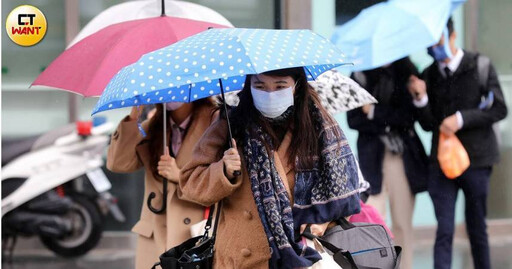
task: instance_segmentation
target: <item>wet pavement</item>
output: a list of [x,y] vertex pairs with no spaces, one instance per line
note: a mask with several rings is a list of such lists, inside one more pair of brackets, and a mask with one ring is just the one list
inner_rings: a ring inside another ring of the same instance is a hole
[[[14,254],[12,263],[8,263],[2,262],[2,268],[9,269],[67,269],[71,268],[86,269],[119,269],[134,268],[135,236],[127,232],[108,232],[104,237],[97,248],[80,258],[68,259],[61,258],[56,256],[48,250],[44,249],[37,239],[20,239]],[[501,237],[491,239],[491,256],[493,269],[512,269],[512,236]],[[454,269],[473,269],[470,250],[467,240],[457,238],[454,242],[454,257],[452,267]],[[433,244],[432,240],[423,240],[415,245],[415,252],[414,269],[429,269],[433,268],[432,252]]]

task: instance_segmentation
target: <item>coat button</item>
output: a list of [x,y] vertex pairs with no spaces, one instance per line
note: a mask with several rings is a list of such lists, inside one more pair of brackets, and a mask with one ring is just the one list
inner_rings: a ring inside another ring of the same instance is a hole
[[249,257],[251,255],[251,251],[249,249],[245,248],[241,250],[241,253],[243,257]]
[[184,220],[184,224],[188,225],[189,223],[190,225],[191,220],[189,218],[185,218]]
[[243,213],[245,218],[248,220],[251,220],[252,218],[252,213],[249,211],[244,211],[244,213]]

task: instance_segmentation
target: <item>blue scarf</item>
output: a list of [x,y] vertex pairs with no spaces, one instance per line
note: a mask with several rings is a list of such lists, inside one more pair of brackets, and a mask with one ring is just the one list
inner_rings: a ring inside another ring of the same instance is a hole
[[356,162],[348,143],[340,127],[336,124],[329,124],[315,105],[310,105],[310,110],[313,116],[315,128],[319,134],[320,156],[314,156],[314,168],[301,169],[296,160],[294,198],[294,202],[292,206],[283,182],[278,173],[274,163],[274,150],[269,154],[265,146],[264,140],[272,148],[270,136],[263,131],[261,127],[251,123],[245,131],[244,146],[244,154],[254,199],[271,249],[270,268],[289,268],[308,267],[322,258],[316,251],[294,240],[294,231],[300,229],[301,224],[321,224],[342,218],[359,212],[358,175]]

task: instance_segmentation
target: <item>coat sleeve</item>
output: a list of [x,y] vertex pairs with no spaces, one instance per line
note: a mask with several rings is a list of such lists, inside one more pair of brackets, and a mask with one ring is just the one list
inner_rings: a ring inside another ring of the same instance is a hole
[[[348,112],[347,114],[349,127],[357,130],[361,132],[382,134],[387,126],[391,126],[395,128],[408,128],[414,124],[415,120],[415,110],[411,102],[412,98],[408,92],[403,87],[406,85],[401,85],[393,91],[392,96],[393,103],[388,105],[386,104],[374,104],[373,120],[368,119],[367,115],[362,112],[362,109],[356,109]],[[400,60],[396,70],[395,83],[405,83],[406,79],[412,74],[417,75],[418,72],[416,68],[408,58]],[[359,79],[368,77],[364,73],[357,75],[355,73],[350,77],[362,85],[368,84],[366,80],[362,82],[358,80]],[[371,92],[371,89],[366,89]]]
[[241,185],[243,175],[231,181],[224,175],[224,164],[222,159],[222,155],[227,141],[227,124],[225,120],[219,120],[210,126],[194,148],[191,160],[181,169],[178,195],[180,199],[191,201],[205,206],[209,206],[229,196],[237,190]]
[[378,134],[384,133],[385,126],[379,123],[372,120],[368,119],[367,115],[363,112],[361,108],[357,108],[347,112],[347,118],[348,126],[352,129],[354,129],[360,132]]
[[[360,132],[368,133],[379,134],[384,132],[385,126],[379,123],[372,120],[368,119],[367,115],[363,112],[361,108],[357,108],[347,112],[347,118],[348,126],[352,129],[354,129]],[[366,76],[362,72],[357,75],[354,72],[351,76],[351,80],[352,79],[358,83],[364,88],[368,87],[367,86]],[[362,78],[365,81],[361,81]]]
[[410,60],[408,57],[396,61],[396,64],[393,64],[395,72],[395,82],[397,86],[393,92],[392,100],[394,100],[393,105],[375,104],[374,114],[374,118],[373,120],[387,126],[392,126],[396,128],[408,128],[414,124],[416,118],[414,105],[412,103],[412,98],[406,88],[406,84],[410,76],[413,75],[418,76],[418,70]]
[[487,84],[488,90],[494,92],[494,100],[493,104],[491,108],[482,110],[477,108],[471,109],[461,110],[461,112],[464,124],[463,125],[463,129],[475,128],[492,125],[492,124],[505,118],[508,112],[507,107],[505,103],[503,94],[496,72],[494,68],[491,63],[489,68],[489,72]]
[[436,118],[432,110],[432,106],[431,104],[436,100],[433,100],[433,94],[430,93],[430,88],[428,84],[428,79],[427,77],[429,74],[428,68],[429,69],[433,67],[428,67],[423,73],[421,77],[427,84],[427,95],[429,99],[427,105],[421,108],[417,108],[417,119],[421,126],[425,131],[432,131],[440,125],[440,123]]
[[401,103],[393,106],[389,105],[375,104],[374,111],[374,118],[370,120],[367,115],[363,113],[361,107],[347,112],[347,119],[349,127],[357,130],[361,132],[377,134],[382,134],[387,126],[392,126],[396,128],[408,128],[413,125],[416,119],[417,115],[412,103],[411,98],[407,99],[408,98],[401,93],[399,99]]
[[384,105],[375,104],[374,115],[374,121],[383,125],[388,126],[392,126],[396,128],[407,128],[413,125],[415,121],[415,111],[412,105],[412,101],[402,94],[399,100],[403,101],[398,106],[394,106]]
[[[141,168],[142,164],[136,152],[136,146],[140,143],[143,138],[138,129],[137,122],[136,120],[131,120],[127,115],[119,124],[116,131],[112,135],[107,157],[107,169],[114,172],[123,173],[128,173],[133,172]],[[143,123],[143,127],[147,126],[147,121]]]

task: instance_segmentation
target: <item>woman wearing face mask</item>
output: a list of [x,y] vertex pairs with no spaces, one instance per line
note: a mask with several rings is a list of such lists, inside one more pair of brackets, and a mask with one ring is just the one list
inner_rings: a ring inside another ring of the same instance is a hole
[[[143,109],[134,107],[129,115],[121,121],[116,131],[112,136],[107,159],[107,168],[113,172],[128,173],[133,172],[141,168],[145,168],[145,192],[140,219],[131,231],[138,234],[136,258],[136,268],[150,268],[158,259],[159,255],[168,249],[183,242],[190,237],[190,226],[202,220],[205,207],[178,199],[176,192],[180,168],[191,159],[192,149],[196,143],[214,119],[215,106],[210,99],[204,99],[191,103],[184,103],[172,102],[165,105],[157,104],[154,116],[144,121],[141,125],[144,131],[140,131],[138,127],[138,120]],[[155,192],[156,198],[151,201],[153,208],[162,208],[162,180],[168,180],[168,194],[166,204],[166,212],[162,214],[154,214],[148,207],[146,202],[150,193]],[[163,153],[163,111],[167,114],[168,122],[167,141],[169,141],[169,148]],[[147,133],[146,138],[140,133]]]
[[[321,258],[316,251],[303,245],[298,235],[309,223],[313,234],[322,235],[332,221],[359,212],[358,177],[355,159],[339,126],[321,105],[317,95],[307,82],[303,67],[272,71],[261,74],[247,76],[244,88],[240,94],[240,104],[229,113],[233,132],[233,148],[228,148],[228,127],[224,116],[215,122],[206,132],[194,149],[192,160],[183,168],[180,178],[180,197],[208,206],[222,200],[222,207],[215,245],[214,268],[300,268],[310,266]],[[236,176],[234,171],[241,171],[241,175]]]

